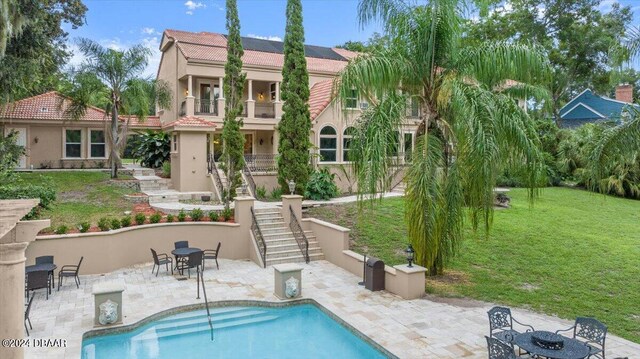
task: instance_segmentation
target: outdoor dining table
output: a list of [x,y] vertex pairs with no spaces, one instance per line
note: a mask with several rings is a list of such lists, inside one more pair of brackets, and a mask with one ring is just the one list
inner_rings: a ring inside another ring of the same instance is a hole
[[179,258],[183,257],[187,257],[191,254],[196,252],[200,252],[203,251],[199,248],[193,247],[190,247],[186,248],[180,248],[172,250],[171,252],[174,256],[176,258],[175,269],[178,269],[178,262]]
[[583,359],[588,357],[590,351],[588,346],[582,342],[550,332],[544,331],[534,331],[520,334],[515,336],[514,343],[527,352],[538,357],[542,357],[552,359]]
[[[54,287],[55,285],[55,277],[53,273],[57,268],[56,264],[50,263],[42,263],[44,264],[40,264],[30,265],[25,267],[25,274],[26,274],[37,271],[46,271],[50,273],[52,278],[52,281],[51,286]],[[50,291],[51,287],[50,289],[49,287],[49,293]]]

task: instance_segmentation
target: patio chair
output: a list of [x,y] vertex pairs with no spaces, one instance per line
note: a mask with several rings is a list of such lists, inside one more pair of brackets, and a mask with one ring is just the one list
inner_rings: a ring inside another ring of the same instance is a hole
[[487,342],[488,350],[488,359],[517,359],[517,357],[512,346],[496,338],[489,337],[485,336]]
[[199,269],[198,267],[202,265],[203,259],[203,251],[193,252],[193,253],[189,254],[186,260],[181,260],[178,264],[178,268],[182,274],[184,269],[187,269],[188,273],[188,277],[190,278],[190,269],[193,268]]
[[209,249],[205,249],[203,252],[202,267],[204,270],[205,260],[207,259],[211,259],[215,260],[217,269],[219,269],[219,267],[217,259],[221,246],[221,242],[218,242],[217,248],[215,250]]
[[50,284],[50,278],[49,271],[44,270],[40,271],[36,271],[28,273],[27,276],[26,286],[27,296],[29,291],[34,291],[40,289],[45,289],[46,293],[46,297],[48,301],[48,299]]
[[596,358],[605,359],[605,342],[607,331],[607,326],[594,318],[586,317],[577,317],[574,325],[566,329],[557,330],[555,334],[573,330],[573,338],[583,342],[590,348],[589,358]]
[[488,311],[489,322],[490,326],[490,337],[499,339],[499,340],[512,346],[513,346],[514,337],[521,333],[513,328],[513,322],[527,328],[526,332],[532,331],[536,330],[532,326],[519,322],[512,317],[510,309],[505,307],[495,306]]
[[32,329],[33,329],[32,325],[29,318],[31,306],[35,295],[33,295],[29,298],[28,302],[27,307],[24,314],[24,324],[27,336],[29,336],[29,330],[27,327],[27,323],[29,324],[29,328]]
[[175,249],[186,248],[190,247],[189,246],[188,241],[176,241],[178,242],[174,242],[174,245]]
[[159,271],[159,269],[162,264],[164,264],[168,273],[169,269],[170,266],[171,270],[171,274],[173,275],[173,259],[166,254],[164,253],[158,254],[155,250],[151,248],[152,255],[153,257],[154,265],[152,269],[152,275],[157,266],[156,276],[157,278]]
[[58,290],[59,292],[62,282],[63,278],[68,277],[73,277],[78,289],[80,284],[79,275],[79,271],[81,264],[83,260],[83,257],[81,257],[79,263],[76,265],[63,265],[59,272],[58,277],[59,282],[58,283]]
[[[40,256],[35,258],[35,263],[36,265],[43,264],[54,264],[54,256],[48,255],[44,256]],[[49,273],[51,277],[50,279],[53,286],[55,286],[54,279],[54,272],[52,271]]]

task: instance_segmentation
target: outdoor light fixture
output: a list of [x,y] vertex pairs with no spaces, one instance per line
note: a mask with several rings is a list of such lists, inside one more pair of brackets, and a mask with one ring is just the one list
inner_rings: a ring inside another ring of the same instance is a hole
[[412,264],[412,263],[414,259],[415,252],[411,244],[410,243],[405,251],[405,252],[407,256],[408,263],[408,267],[413,267]]
[[263,145],[263,141],[264,142],[262,138],[261,138],[259,142],[260,145]]
[[288,186],[290,191],[290,194],[293,195],[295,191],[295,188],[296,184],[293,180],[289,180],[288,182]]
[[265,93],[262,92],[258,93],[258,99],[261,101],[265,100],[264,99],[264,94]]

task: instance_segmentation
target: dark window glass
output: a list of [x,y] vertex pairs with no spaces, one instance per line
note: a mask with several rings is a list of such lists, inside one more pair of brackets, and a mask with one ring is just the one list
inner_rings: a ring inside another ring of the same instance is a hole
[[320,130],[320,162],[336,162],[337,142],[337,137],[336,130],[330,126],[326,126]]
[[334,150],[320,150],[320,154],[321,158],[320,157],[320,162],[335,162],[336,160],[336,151]]
[[65,157],[70,158],[81,158],[81,130],[66,130],[65,142]]

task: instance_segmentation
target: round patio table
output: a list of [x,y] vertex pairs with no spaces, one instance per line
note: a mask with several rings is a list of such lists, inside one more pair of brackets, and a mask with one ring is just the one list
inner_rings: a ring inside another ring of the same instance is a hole
[[[37,271],[46,271],[50,273],[52,281],[51,284],[52,287],[55,287],[55,277],[53,273],[57,268],[56,264],[50,263],[44,263],[42,264],[30,265],[25,267],[25,274],[26,274]],[[51,292],[51,286],[48,291]]]
[[191,254],[196,252],[200,252],[203,251],[199,248],[193,247],[189,247],[187,248],[181,248],[172,250],[171,252],[175,257],[176,259],[175,268],[178,269],[178,259],[181,257],[187,257]]
[[585,359],[589,354],[589,347],[583,343],[577,340],[562,336],[559,336],[562,340],[563,345],[561,349],[546,349],[535,344],[532,339],[533,335],[546,334],[556,334],[554,333],[539,331],[532,332],[528,332],[517,335],[514,339],[514,343],[524,350],[531,354],[551,359]]

